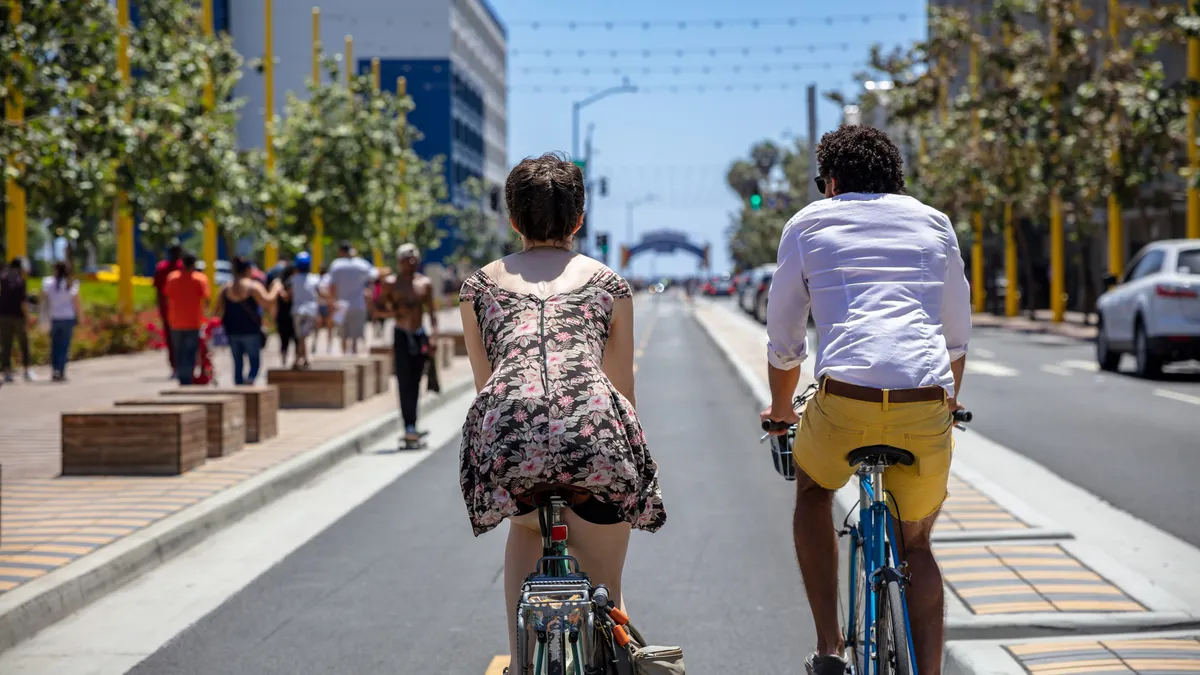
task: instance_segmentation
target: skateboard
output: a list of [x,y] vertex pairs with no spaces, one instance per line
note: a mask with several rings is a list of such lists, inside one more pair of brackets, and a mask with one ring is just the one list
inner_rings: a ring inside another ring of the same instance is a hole
[[419,431],[417,440],[413,440],[403,436],[399,440],[400,450],[417,450],[426,449],[428,446],[425,438],[429,433],[426,431]]

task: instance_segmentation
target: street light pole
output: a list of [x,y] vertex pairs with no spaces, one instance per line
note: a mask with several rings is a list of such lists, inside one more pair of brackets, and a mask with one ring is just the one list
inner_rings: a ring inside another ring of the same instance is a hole
[[634,200],[627,203],[627,229],[625,241],[625,246],[631,250],[633,246],[633,236],[634,230],[633,211],[636,207],[654,201],[654,194],[648,194],[640,198]]
[[637,87],[630,84],[628,78],[624,78],[622,85],[603,90],[587,98],[572,103],[572,160],[579,158],[579,118],[581,109],[611,95],[623,93],[637,93]]

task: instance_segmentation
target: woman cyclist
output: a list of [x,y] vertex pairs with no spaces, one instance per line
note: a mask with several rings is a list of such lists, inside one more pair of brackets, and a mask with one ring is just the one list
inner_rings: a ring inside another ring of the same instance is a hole
[[478,395],[465,420],[460,458],[461,486],[475,535],[494,529],[504,518],[510,520],[505,560],[505,585],[511,653],[515,655],[515,613],[522,583],[542,555],[542,540],[532,494],[549,489],[568,490],[577,495],[564,519],[571,531],[571,551],[592,579],[607,586],[615,603],[621,607],[621,577],[632,527],[656,532],[666,520],[657,473],[635,411],[633,307],[629,283],[601,263],[572,251],[572,237],[583,221],[584,183],[580,168],[553,153],[520,162],[508,176],[505,193],[512,226],[522,236],[525,250],[491,263],[464,282],[460,295],[463,328]]

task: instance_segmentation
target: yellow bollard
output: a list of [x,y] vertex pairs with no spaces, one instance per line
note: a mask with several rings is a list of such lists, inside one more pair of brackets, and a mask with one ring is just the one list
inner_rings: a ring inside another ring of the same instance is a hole
[[[1200,238],[1200,193],[1193,183],[1200,168],[1200,155],[1196,143],[1196,119],[1200,112],[1200,98],[1188,97],[1188,153],[1189,165],[1193,173],[1189,180],[1189,186],[1187,194],[1187,222],[1186,237],[1191,238]],[[1188,38],[1188,79],[1194,82],[1200,80],[1200,39]],[[1195,3],[1189,2],[1190,12],[1194,17],[1196,13]]]
[[1019,312],[1020,287],[1019,283],[1018,258],[1012,210],[1012,205],[1009,201],[1004,204],[1004,225],[1003,223],[1005,246],[1005,272],[1007,283],[1005,309],[1006,316],[1015,317]]
[[1065,287],[1064,234],[1062,214],[1062,204],[1056,187],[1051,196],[1050,248],[1051,266],[1051,278],[1050,301],[1054,323],[1059,323],[1063,321],[1065,312],[1064,299]]
[[[216,289],[215,271],[218,254],[218,239],[217,224],[212,215],[208,214],[204,219],[203,255],[206,267],[206,274],[211,289]],[[214,31],[213,0],[203,0],[202,6],[203,18],[203,26],[206,36],[213,37]],[[211,71],[211,64],[205,63],[208,70],[208,77],[205,85],[204,100],[206,109],[211,112],[215,107],[214,75]],[[214,292],[213,297],[215,302],[216,295]]]
[[316,207],[313,211],[313,220],[315,233],[311,246],[311,265],[313,269],[318,271],[322,269],[323,263],[324,229],[323,213],[321,207]]
[[[1121,205],[1114,185],[1107,199],[1108,231],[1108,261],[1109,274],[1119,277],[1123,274],[1124,258],[1124,237]],[[1120,32],[1120,0],[1109,0],[1109,26],[1112,50],[1115,51],[1119,45]],[[1110,164],[1114,169],[1119,167],[1120,159],[1119,147],[1114,146],[1110,155]],[[1118,137],[1119,113],[1114,113],[1112,119],[1114,131],[1113,138]]]
[[979,313],[985,311],[986,298],[984,252],[984,231],[982,214],[977,211],[973,213],[972,271],[972,283],[973,311]]

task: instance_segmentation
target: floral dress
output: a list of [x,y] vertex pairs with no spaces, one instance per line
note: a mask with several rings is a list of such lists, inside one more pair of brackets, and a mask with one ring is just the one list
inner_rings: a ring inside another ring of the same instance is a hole
[[462,303],[472,303],[493,374],[476,398],[465,420],[460,456],[461,487],[475,536],[495,528],[505,517],[518,514],[518,498],[538,485],[559,484],[585,489],[605,504],[615,507],[621,518],[640,530],[657,531],[665,520],[656,466],[647,449],[644,434],[632,404],[616,389],[602,370],[603,354],[609,336],[614,300],[632,296],[627,281],[605,267],[580,288],[545,298],[503,289],[481,271],[466,280],[459,295]]

